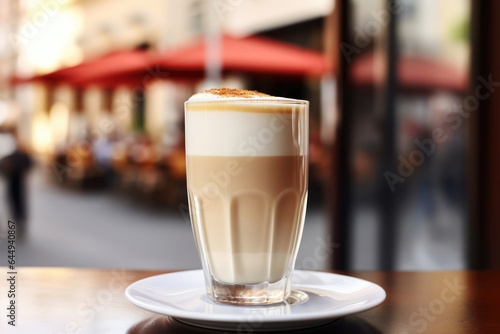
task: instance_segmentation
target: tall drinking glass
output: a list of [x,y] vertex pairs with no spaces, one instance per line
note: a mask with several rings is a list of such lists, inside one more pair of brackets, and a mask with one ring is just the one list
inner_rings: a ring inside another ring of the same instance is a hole
[[308,185],[308,113],[309,105],[307,101],[282,98],[223,98],[210,101],[189,101],[185,103],[185,119],[187,166],[187,183],[191,221],[204,272],[207,294],[216,302],[246,305],[267,304],[283,302],[291,293],[291,278],[301,238],[306,208]]

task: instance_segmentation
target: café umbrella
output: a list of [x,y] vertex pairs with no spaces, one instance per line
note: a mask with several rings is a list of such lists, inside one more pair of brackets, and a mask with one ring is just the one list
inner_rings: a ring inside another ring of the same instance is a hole
[[[66,68],[46,74],[24,79],[14,79],[14,83],[41,82],[51,84],[64,83],[76,86],[98,85],[112,87],[120,85],[146,85],[153,80],[178,80],[197,81],[203,79],[205,74],[205,63],[206,41],[201,38],[182,48],[161,52],[155,52],[140,50],[117,51],[104,56],[88,60],[78,65]],[[313,77],[318,77],[330,71],[326,58],[322,53],[289,44],[255,36],[240,38],[223,36],[221,40],[221,65],[224,73],[237,72],[286,76]]]

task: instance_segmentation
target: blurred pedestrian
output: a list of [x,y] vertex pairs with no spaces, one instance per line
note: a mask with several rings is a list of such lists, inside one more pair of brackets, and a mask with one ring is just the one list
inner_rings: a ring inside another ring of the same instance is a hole
[[[7,230],[5,221],[6,223],[9,218],[8,213],[8,208],[6,194],[6,180],[0,176],[0,223],[1,221],[0,230],[0,234],[4,234]],[[14,137],[10,133],[0,132],[0,160],[4,157],[11,154],[16,149],[16,143]]]
[[93,147],[92,147],[94,158],[95,164],[99,171],[103,174],[105,182],[108,187],[113,185],[114,181],[114,171],[112,167],[112,159],[114,140],[105,137],[93,142]]
[[26,229],[27,210],[26,207],[26,196],[25,183],[26,175],[33,165],[33,161],[29,154],[19,147],[19,143],[16,143],[14,151],[0,159],[0,172],[6,179],[6,188],[7,200],[9,207],[9,220],[13,220],[16,224],[17,230],[17,238],[22,239]]

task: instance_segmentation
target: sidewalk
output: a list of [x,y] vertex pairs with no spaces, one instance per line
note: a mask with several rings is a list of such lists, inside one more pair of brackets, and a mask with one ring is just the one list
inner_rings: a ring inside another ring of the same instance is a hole
[[[47,266],[142,269],[186,269],[201,268],[194,240],[189,222],[183,220],[181,213],[175,210],[164,212],[155,212],[118,198],[109,193],[84,193],[65,189],[49,182],[49,177],[39,169],[32,173],[29,182],[29,221],[27,239],[18,245],[16,258],[19,266]],[[302,242],[296,266],[311,269],[327,269],[328,263],[322,255],[318,259],[317,253],[323,254],[322,246],[326,243],[324,230],[325,226],[323,214],[319,210],[307,214]],[[0,265],[6,265],[6,256],[0,258]]]

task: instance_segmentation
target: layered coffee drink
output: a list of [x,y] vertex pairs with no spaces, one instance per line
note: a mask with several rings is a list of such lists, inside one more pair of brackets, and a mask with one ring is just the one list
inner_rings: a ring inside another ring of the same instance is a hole
[[187,170],[187,183],[192,226],[204,269],[208,293],[216,301],[240,304],[265,304],[283,301],[290,292],[291,276],[302,233],[307,197],[308,101],[272,97],[258,92],[228,89],[214,89],[193,95],[185,105]]

